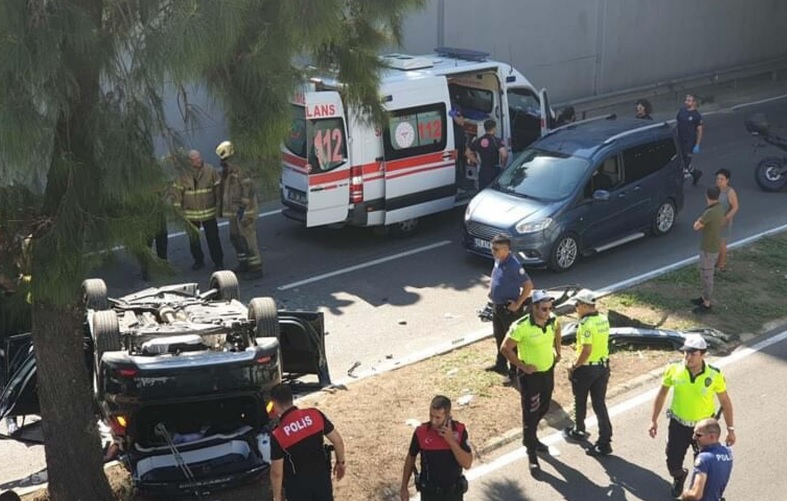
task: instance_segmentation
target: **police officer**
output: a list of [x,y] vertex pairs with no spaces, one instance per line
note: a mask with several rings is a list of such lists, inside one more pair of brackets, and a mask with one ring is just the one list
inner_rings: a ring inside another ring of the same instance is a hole
[[472,464],[472,454],[465,425],[451,418],[451,400],[444,396],[438,395],[432,399],[429,410],[430,420],[418,426],[413,434],[408,453],[405,460],[400,495],[401,501],[409,501],[408,482],[415,469],[416,455],[421,454],[421,472],[416,474],[416,489],[420,491],[422,501],[461,501],[467,489],[467,482],[462,473],[462,469],[469,469]]
[[507,155],[507,151],[501,140],[496,137],[496,121],[493,119],[489,119],[484,122],[485,134],[471,142],[470,149],[475,155],[475,164],[479,166],[478,176],[479,184],[478,189],[481,190],[491,183],[499,172],[500,166],[506,164]]
[[494,304],[493,315],[493,331],[496,343],[496,361],[494,365],[486,368],[504,375],[515,370],[512,364],[508,370],[506,360],[500,350],[504,338],[511,324],[523,315],[523,307],[528,300],[533,288],[532,281],[520,263],[511,251],[510,238],[502,234],[498,234],[491,240],[491,247],[495,262],[491,275],[491,279],[489,297]]
[[731,449],[719,443],[721,429],[717,420],[713,418],[708,418],[696,423],[694,430],[694,438],[700,450],[695,461],[690,487],[681,494],[680,499],[684,501],[723,501],[723,494],[730,477],[733,465],[733,457]]
[[216,153],[219,157],[222,168],[221,193],[221,216],[229,219],[229,226],[230,240],[235,250],[239,265],[234,271],[241,274],[244,279],[254,279],[263,277],[262,263],[258,247],[256,230],[257,218],[257,203],[253,180],[247,173],[236,165],[233,159],[235,152],[234,145],[229,141],[223,141],[216,149]]
[[681,351],[685,353],[683,362],[668,365],[662,378],[662,386],[655,399],[652,414],[652,421],[649,431],[650,437],[655,438],[658,428],[657,422],[670,388],[674,388],[672,401],[667,414],[669,421],[666,454],[667,469],[673,478],[672,496],[677,498],[681,494],[689,471],[682,467],[686,452],[693,441],[694,428],[698,422],[714,415],[714,393],[719,400],[727,427],[726,445],[731,446],[736,440],[733,418],[733,407],[727,392],[725,379],[720,370],[706,363],[704,359],[707,348],[706,341],[698,334],[688,334],[685,338]]
[[345,475],[345,452],[343,440],[331,421],[319,410],[312,408],[300,409],[293,405],[293,396],[289,385],[280,384],[271,389],[271,399],[274,411],[280,418],[278,426],[273,430],[271,438],[271,466],[270,475],[274,501],[283,501],[282,486],[288,501],[333,501],[330,460],[326,455],[323,436],[327,437],[335,449],[336,461],[333,471],[338,481]]
[[607,317],[596,310],[595,295],[590,290],[582,289],[575,296],[577,314],[580,318],[576,336],[576,362],[567,370],[575,400],[575,425],[566,429],[565,434],[569,439],[582,440],[587,438],[585,423],[588,395],[590,395],[593,409],[598,421],[599,437],[595,445],[586,451],[588,455],[605,456],[612,452],[611,444],[612,428],[605,400],[610,375],[609,362],[609,340],[610,326]]
[[513,324],[509,330],[502,344],[501,351],[508,361],[517,368],[521,400],[523,424],[523,443],[527,449],[530,474],[536,476],[541,472],[536,452],[548,452],[548,447],[537,439],[537,425],[548,411],[554,387],[554,366],[560,360],[561,334],[560,325],[552,311],[552,299],[545,290],[536,290],[532,295],[532,305],[531,312]]

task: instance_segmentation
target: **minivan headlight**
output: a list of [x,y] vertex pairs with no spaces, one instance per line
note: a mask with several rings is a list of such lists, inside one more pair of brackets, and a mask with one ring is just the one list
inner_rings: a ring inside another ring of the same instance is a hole
[[549,227],[552,222],[552,218],[546,218],[536,221],[531,221],[523,220],[518,223],[515,227],[516,231],[521,234],[533,233],[537,232],[542,231]]

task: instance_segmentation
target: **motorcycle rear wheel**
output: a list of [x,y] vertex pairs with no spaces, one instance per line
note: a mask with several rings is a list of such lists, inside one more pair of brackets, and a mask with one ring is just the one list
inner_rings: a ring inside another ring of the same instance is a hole
[[787,174],[784,170],[785,168],[783,159],[776,157],[767,157],[760,161],[755,168],[755,179],[758,185],[762,190],[770,192],[776,192],[781,190],[787,183]]

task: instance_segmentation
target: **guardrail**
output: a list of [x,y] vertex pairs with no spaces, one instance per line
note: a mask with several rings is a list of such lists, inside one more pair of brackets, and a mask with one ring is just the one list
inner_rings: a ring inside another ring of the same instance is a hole
[[633,103],[637,98],[655,98],[673,94],[676,99],[680,97],[680,93],[693,89],[731,83],[736,87],[739,80],[766,77],[771,80],[776,80],[780,78],[779,73],[783,71],[787,74],[787,57],[782,57],[761,62],[714,71],[650,84],[587,97],[556,104],[555,109],[570,105],[574,106],[578,117],[583,118],[622,103],[627,102]]

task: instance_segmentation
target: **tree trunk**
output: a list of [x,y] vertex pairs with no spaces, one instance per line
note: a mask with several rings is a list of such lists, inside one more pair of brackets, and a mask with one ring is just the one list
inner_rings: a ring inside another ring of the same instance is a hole
[[34,306],[33,325],[33,340],[36,352],[38,380],[38,391],[41,407],[43,435],[48,471],[50,500],[55,501],[97,501],[113,499],[107,478],[103,469],[103,459],[96,417],[93,410],[92,390],[83,347],[83,323],[79,313],[74,307],[59,307],[36,302]]

